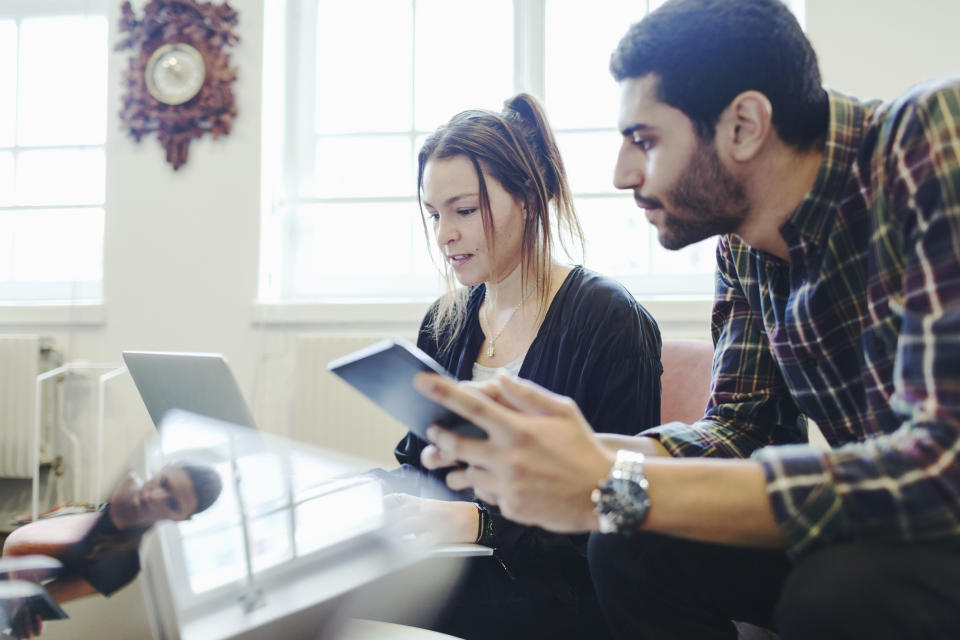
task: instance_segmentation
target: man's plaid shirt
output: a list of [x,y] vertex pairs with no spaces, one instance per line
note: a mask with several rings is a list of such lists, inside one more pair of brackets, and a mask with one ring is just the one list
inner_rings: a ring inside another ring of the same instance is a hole
[[[960,79],[919,86],[894,103],[864,103],[830,91],[830,127],[816,184],[780,231],[791,252],[789,262],[750,248],[733,235],[719,239],[717,288],[712,321],[716,346],[712,394],[704,419],[691,426],[674,423],[650,430],[675,456],[753,457],[763,463],[775,516],[795,553],[825,542],[859,540],[913,540],[960,534],[960,258]],[[834,449],[825,452],[806,444],[805,415],[816,422]]]

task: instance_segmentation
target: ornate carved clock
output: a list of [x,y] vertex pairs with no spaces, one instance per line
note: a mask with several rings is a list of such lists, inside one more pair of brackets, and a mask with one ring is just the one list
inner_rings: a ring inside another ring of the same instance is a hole
[[155,132],[166,153],[166,158],[176,171],[186,162],[189,142],[208,133],[215,139],[229,133],[237,113],[232,88],[237,70],[229,67],[229,54],[224,50],[239,40],[232,30],[237,23],[237,12],[226,3],[198,2],[191,0],[151,0],[143,9],[143,18],[137,18],[129,1],[123,3],[119,29],[126,36],[115,48],[119,51],[129,49],[133,52],[123,76],[124,92],[120,117],[127,132],[138,142],[146,135]]

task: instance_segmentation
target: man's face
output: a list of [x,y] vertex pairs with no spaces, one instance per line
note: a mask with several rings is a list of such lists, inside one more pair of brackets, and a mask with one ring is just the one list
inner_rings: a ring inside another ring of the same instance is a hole
[[160,520],[186,520],[196,511],[198,504],[191,479],[185,470],[176,466],[168,466],[144,484],[133,474],[128,475],[111,497],[111,511],[115,522],[120,521],[126,526],[147,527]]
[[623,137],[615,171],[614,184],[619,189],[632,189],[638,206],[646,210],[646,217],[658,230],[660,243],[667,249],[678,249],[714,235],[733,233],[740,229],[750,210],[743,185],[732,176],[720,160],[713,142],[706,142],[697,136],[692,121],[682,112],[656,99],[656,77],[650,74],[640,78],[630,78],[620,82],[621,96],[619,124]]

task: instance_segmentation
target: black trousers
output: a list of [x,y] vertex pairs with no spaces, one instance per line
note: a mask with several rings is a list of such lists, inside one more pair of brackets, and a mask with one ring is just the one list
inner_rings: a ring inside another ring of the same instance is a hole
[[960,541],[899,544],[864,543],[836,545],[813,551],[792,563],[783,552],[698,543],[649,533],[628,537],[593,534],[589,546],[590,567],[603,612],[615,637],[635,639],[735,639],[737,635],[732,619],[776,630],[782,640],[960,638]]
[[[560,581],[509,575],[495,557],[469,558],[458,583],[438,617],[428,628],[469,640],[527,640],[546,639],[555,640],[576,639],[605,640],[610,638],[585,564],[581,558],[580,566],[569,567]],[[543,563],[549,563],[551,558],[544,558]]]

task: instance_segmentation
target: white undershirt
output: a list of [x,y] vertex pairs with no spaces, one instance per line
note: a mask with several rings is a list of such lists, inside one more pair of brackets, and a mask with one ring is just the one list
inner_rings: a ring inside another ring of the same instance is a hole
[[518,376],[521,367],[526,354],[524,353],[513,361],[501,367],[487,367],[475,362],[473,366],[473,375],[472,380],[476,382],[481,382],[492,379],[501,371],[506,372],[514,376]]

